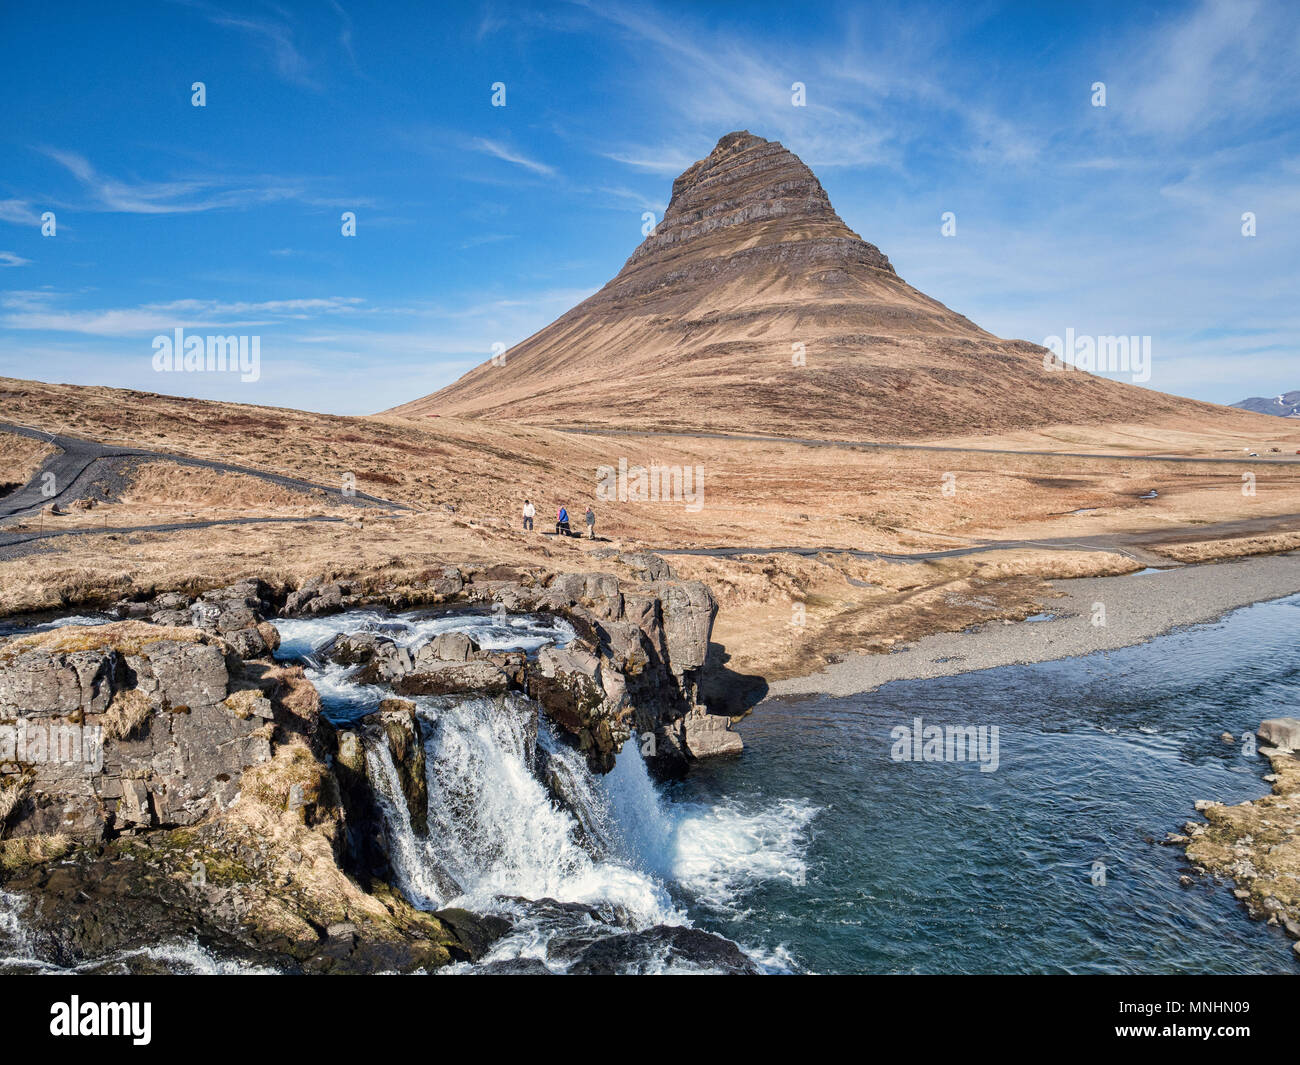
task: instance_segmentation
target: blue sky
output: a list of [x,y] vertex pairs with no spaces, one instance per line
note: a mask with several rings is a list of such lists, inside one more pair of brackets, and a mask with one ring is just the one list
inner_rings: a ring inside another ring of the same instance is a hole
[[[673,177],[734,128],[782,141],[815,169],[845,223],[887,252],[904,279],[999,335],[1041,341],[1050,334],[1151,335],[1154,388],[1221,402],[1300,387],[1300,5],[1291,0],[1172,3],[735,4],[306,2],[281,4],[216,2],[5,4],[0,12],[0,374],[351,413],[371,412],[432,391],[547,323],[611,278],[640,240],[643,211],[664,212]],[[179,326],[191,332],[261,336],[261,379],[154,372],[152,339]],[[342,212],[356,212],[357,236],[341,236]],[[956,236],[940,235],[942,212],[957,214]],[[792,82],[805,83],[807,107],[791,106]],[[207,107],[191,106],[193,82],[205,82]],[[491,106],[493,82],[506,83],[506,107]],[[40,216],[54,211],[57,234],[41,236]],[[1091,106],[1095,81],[1106,83],[1106,108]],[[1257,236],[1243,237],[1241,215],[1255,213]]]

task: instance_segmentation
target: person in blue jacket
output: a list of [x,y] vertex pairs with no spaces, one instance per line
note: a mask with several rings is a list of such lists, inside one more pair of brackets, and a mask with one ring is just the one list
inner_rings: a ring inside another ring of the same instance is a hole
[[561,505],[558,510],[556,526],[556,535],[570,536],[570,524],[567,509],[564,505]]

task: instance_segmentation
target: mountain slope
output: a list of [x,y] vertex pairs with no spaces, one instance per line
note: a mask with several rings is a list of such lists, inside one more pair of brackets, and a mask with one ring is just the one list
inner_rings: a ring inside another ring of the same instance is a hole
[[1265,414],[1286,417],[1300,417],[1300,389],[1274,397],[1251,397],[1233,404],[1234,408]]
[[723,136],[711,154],[677,177],[665,218],[603,289],[506,353],[502,364],[485,363],[437,393],[393,409],[399,415],[455,414],[557,426],[762,432],[854,438],[898,439],[1020,429],[1039,425],[1239,417],[1219,408],[1072,371],[1045,371],[1042,348],[1026,342],[1000,340],[900,279],[885,254],[844,225],[812,171],[780,144],[740,131]]

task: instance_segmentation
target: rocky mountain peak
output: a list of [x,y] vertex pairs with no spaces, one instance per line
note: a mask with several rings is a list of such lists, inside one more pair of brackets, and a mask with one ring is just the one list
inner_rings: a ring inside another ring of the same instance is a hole
[[780,255],[800,255],[791,245],[806,244],[805,254],[824,259],[842,257],[893,273],[888,258],[846,226],[831,205],[828,195],[813,173],[791,150],[741,129],[722,136],[710,154],[693,164],[674,181],[670,203],[661,222],[629,259],[622,274],[687,252],[704,259],[722,257],[738,252],[783,245]]
[[551,425],[832,436],[849,439],[938,437],[1026,428],[1060,421],[1065,409],[1077,422],[1136,421],[1197,406],[1087,374],[1045,373],[1042,347],[999,339],[900,278],[885,255],[846,226],[811,169],[784,145],[741,130],[728,133],[676,179],[664,217],[609,282],[591,296],[510,350],[504,362],[488,361],[441,391],[395,408],[402,415],[448,414]]

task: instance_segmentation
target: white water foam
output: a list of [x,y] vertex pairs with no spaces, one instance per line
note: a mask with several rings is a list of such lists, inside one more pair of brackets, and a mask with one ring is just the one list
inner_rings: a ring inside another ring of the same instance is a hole
[[4,622],[0,624],[0,636],[6,637],[39,633],[70,626],[95,626],[117,621],[118,618],[102,615],[70,615],[41,622],[28,624]]
[[[423,840],[413,834],[387,746],[380,741],[367,743],[367,756],[387,821],[399,884],[420,904],[435,906],[459,906],[478,911],[500,910],[502,898],[554,899],[560,902],[613,906],[634,927],[682,923],[685,919],[672,902],[664,885],[641,871],[603,855],[603,840],[584,839],[583,825],[600,826],[607,815],[596,807],[596,789],[576,790],[566,797],[574,807],[587,809],[581,819],[555,802],[533,772],[536,761],[533,708],[521,697],[510,699],[460,699],[431,713],[428,704],[420,708],[429,737],[426,743],[426,771],[429,794],[429,835]],[[564,766],[575,783],[591,777],[584,764],[579,775],[571,763]],[[549,757],[563,757],[557,743]]]
[[468,633],[484,650],[533,652],[548,644],[566,645],[576,636],[572,626],[565,619],[526,615],[456,613],[426,617],[413,617],[363,609],[319,617],[277,619],[273,622],[282,637],[278,657],[305,656],[336,634],[363,631],[382,632],[401,646],[413,650],[441,633],[454,631]]
[[666,802],[650,778],[636,742],[630,741],[619,756],[615,768],[604,781],[624,843],[634,860],[685,888],[699,904],[731,914],[742,908],[743,895],[762,882],[781,879],[798,884],[806,881],[808,828],[820,809],[807,801],[786,799],[756,807],[727,800],[715,804]]

